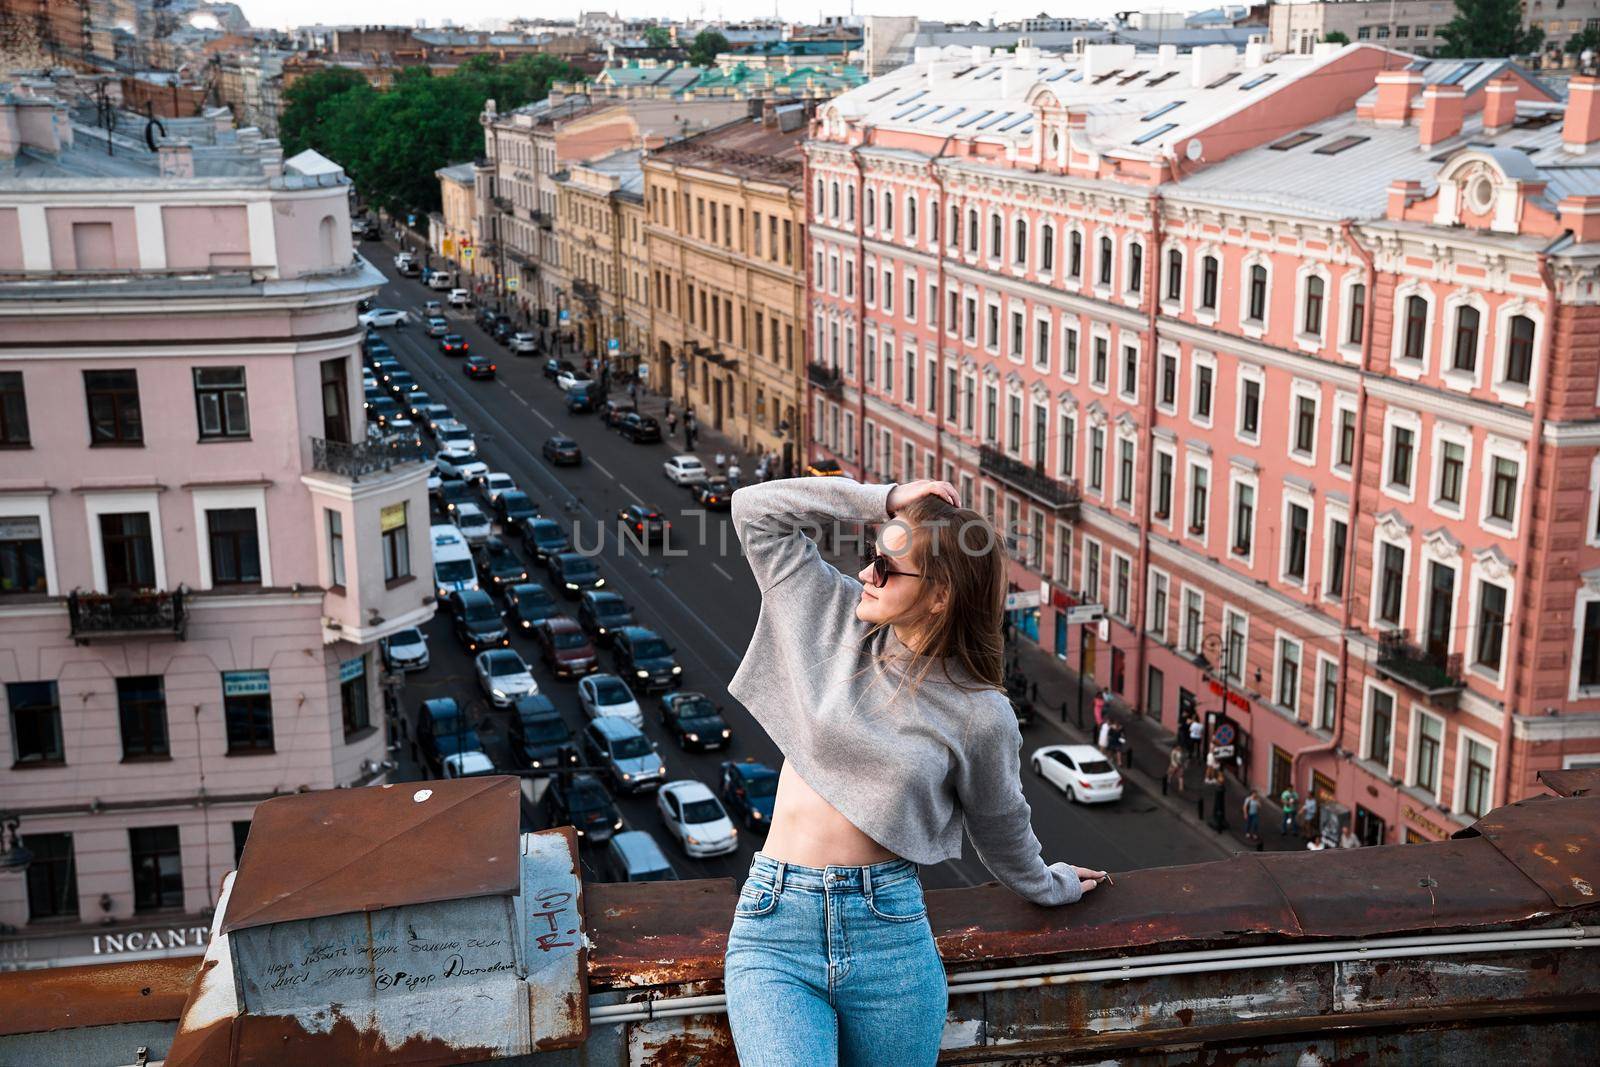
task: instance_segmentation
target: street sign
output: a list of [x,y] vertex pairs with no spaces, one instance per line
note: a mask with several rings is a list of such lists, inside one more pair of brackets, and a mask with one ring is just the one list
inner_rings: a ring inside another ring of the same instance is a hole
[[1213,734],[1213,745],[1218,746],[1231,746],[1235,737],[1235,729],[1231,723],[1223,723],[1216,728]]
[[461,256],[464,261],[468,263],[472,261],[474,253],[474,249],[468,245],[463,245],[461,249]]
[[1067,608],[1065,614],[1065,622],[1070,625],[1091,623],[1100,620],[1104,615],[1104,604],[1086,604]]
[[1110,632],[1109,619],[1103,615],[1098,619],[1097,626],[1097,635],[1100,641],[1110,641]]
[[408,226],[414,227],[416,224],[416,215],[412,213],[407,216]]
[[1017,592],[1007,594],[1005,604],[1005,610],[1009,611],[1040,607],[1040,595],[1038,590]]
[[619,340],[613,336],[612,338],[608,338],[607,345],[608,351],[614,353],[619,351],[620,347]]
[[564,324],[568,322],[570,318],[570,310],[565,308],[560,309],[558,317],[560,322]]
[[514,276],[508,276],[505,281],[505,287],[508,292],[513,292],[517,291],[519,284],[519,279]]

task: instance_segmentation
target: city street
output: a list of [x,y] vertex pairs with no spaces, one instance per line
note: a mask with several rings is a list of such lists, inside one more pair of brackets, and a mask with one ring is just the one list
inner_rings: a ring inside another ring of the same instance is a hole
[[[703,514],[684,491],[666,480],[660,466],[678,447],[673,444],[634,445],[606,428],[595,415],[568,415],[560,391],[542,375],[543,356],[515,357],[476,327],[470,311],[447,311],[452,330],[467,337],[473,353],[491,356],[499,367],[495,381],[471,381],[461,371],[461,358],[445,356],[414,320],[425,300],[441,295],[394,271],[391,246],[366,241],[360,250],[389,277],[374,305],[411,311],[412,323],[382,332],[393,351],[437,402],[446,403],[475,433],[489,470],[508,472],[544,513],[568,525],[575,547],[605,546],[597,561],[609,587],[627,598],[642,625],[655,629],[673,646],[684,669],[682,689],[702,692],[722,706],[734,734],[730,751],[705,754],[682,752],[660,727],[655,697],[641,698],[648,733],[659,745],[671,779],[693,777],[715,788],[720,761],[750,757],[775,767],[780,754],[741,705],[726,693],[756,621],[760,602],[726,513]],[[1052,786],[1025,771],[1023,784],[1047,861],[1064,860],[1115,871],[1206,861],[1221,854],[1209,836],[1176,820],[1130,781],[1120,802],[1093,808],[1070,803]],[[469,707],[495,765],[509,767],[505,710],[494,710],[482,699],[469,656],[456,641],[443,611],[428,628],[432,667],[408,677],[400,699],[409,725],[423,700],[446,695]],[[708,860],[689,860],[663,830],[652,793],[618,800],[629,828],[651,831],[682,877],[742,876],[760,842],[742,831],[738,853]],[[614,535],[616,510],[632,502],[658,507],[672,523],[670,548],[643,552]],[[969,846],[965,858],[923,870],[929,888],[959,887],[993,880]],[[576,732],[585,722],[573,681],[558,681],[535,665],[535,677]],[[539,455],[542,442],[556,431],[572,435],[585,452],[581,466],[554,468]],[[1024,730],[1024,760],[1035,747],[1067,740],[1042,721]],[[704,425],[696,451],[704,460],[729,444]],[[537,659],[534,643],[518,636],[516,648],[529,660]],[[641,395],[643,409],[659,413],[661,397]],[[402,776],[424,776],[411,760],[402,758]],[[584,864],[589,877],[602,877],[591,853]],[[601,649],[601,670],[610,669],[610,656]]]

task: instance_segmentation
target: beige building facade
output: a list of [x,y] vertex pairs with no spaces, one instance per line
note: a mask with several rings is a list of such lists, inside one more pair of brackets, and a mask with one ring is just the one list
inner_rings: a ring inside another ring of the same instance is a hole
[[564,329],[571,332],[576,355],[610,362],[613,376],[631,372],[639,350],[626,348],[625,292],[630,280],[623,262],[623,247],[629,242],[629,230],[623,219],[623,204],[641,205],[640,152],[625,150],[589,163],[577,165],[555,176],[554,183],[558,192],[558,221],[555,228],[558,256],[567,285],[556,290],[557,320],[564,310],[568,315]]
[[[1330,33],[1342,33],[1351,42],[1367,42],[1425,55],[1440,53],[1447,43],[1440,31],[1457,15],[1453,0],[1332,0],[1328,2],[1275,3],[1270,6],[1268,44],[1271,51],[1307,54]],[[1544,51],[1560,53],[1570,39],[1589,29],[1600,28],[1600,0],[1529,0],[1523,4],[1523,25],[1544,31]]]

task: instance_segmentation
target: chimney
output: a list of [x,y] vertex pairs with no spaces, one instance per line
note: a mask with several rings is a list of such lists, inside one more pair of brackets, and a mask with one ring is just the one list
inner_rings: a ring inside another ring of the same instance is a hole
[[1248,39],[1245,52],[1245,65],[1248,70],[1260,67],[1264,61],[1266,52],[1265,36],[1258,34],[1251,34]]
[[1571,231],[1574,241],[1580,244],[1600,241],[1600,196],[1574,195],[1561,200],[1558,205],[1559,224],[1562,228]]
[[1427,87],[1424,91],[1419,125],[1420,129],[1420,144],[1424,149],[1461,134],[1465,110],[1465,91],[1460,85],[1435,84]]
[[1582,153],[1591,145],[1600,140],[1600,76],[1579,73],[1569,80],[1567,106],[1562,131],[1563,146],[1568,152]]
[[1405,124],[1410,111],[1410,101],[1423,84],[1421,72],[1405,70],[1380,72],[1376,77],[1377,99],[1373,117],[1378,126],[1401,126]]
[[160,176],[166,178],[191,178],[195,176],[192,145],[185,141],[162,143],[158,149],[158,168]]
[[765,129],[778,129],[777,106],[776,101],[772,99],[762,101],[761,121]]
[[1403,219],[1408,206],[1423,195],[1424,189],[1421,181],[1400,179],[1391,182],[1387,190],[1387,218],[1392,219]]
[[1516,106],[1518,87],[1514,79],[1508,76],[1500,76],[1490,81],[1485,88],[1485,101],[1482,117],[1482,127],[1485,134],[1497,133],[1511,127],[1517,118]]

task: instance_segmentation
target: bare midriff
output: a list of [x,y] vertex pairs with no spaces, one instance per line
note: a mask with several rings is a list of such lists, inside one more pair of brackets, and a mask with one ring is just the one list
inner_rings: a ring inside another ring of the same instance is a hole
[[781,770],[771,826],[760,851],[772,858],[799,865],[821,868],[829,866],[862,866],[899,858],[864,833],[810,787],[790,763],[785,762]]

